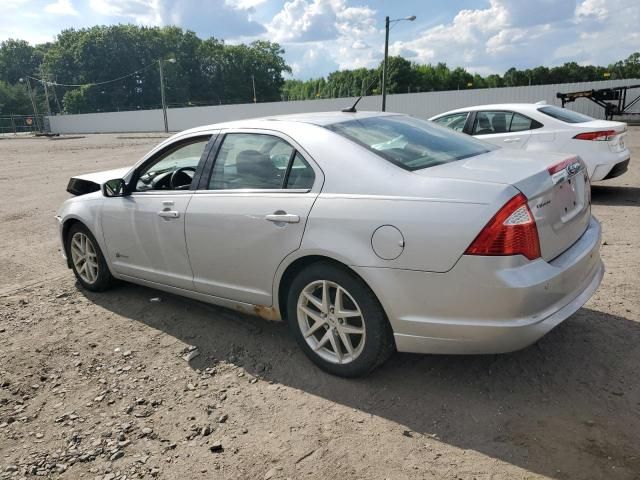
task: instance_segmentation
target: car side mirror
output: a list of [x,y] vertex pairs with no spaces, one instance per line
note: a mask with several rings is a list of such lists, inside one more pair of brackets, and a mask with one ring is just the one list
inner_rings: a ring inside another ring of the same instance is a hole
[[127,196],[128,194],[125,181],[122,179],[113,179],[104,183],[102,189],[103,195],[106,197],[120,197]]

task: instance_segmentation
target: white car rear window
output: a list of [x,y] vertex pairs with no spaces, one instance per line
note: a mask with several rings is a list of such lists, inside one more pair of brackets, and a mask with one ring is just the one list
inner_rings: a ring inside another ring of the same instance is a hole
[[545,106],[537,109],[542,113],[558,120],[562,121],[566,123],[582,123],[589,122],[594,120],[593,118],[586,115],[563,108],[558,107],[554,106]]

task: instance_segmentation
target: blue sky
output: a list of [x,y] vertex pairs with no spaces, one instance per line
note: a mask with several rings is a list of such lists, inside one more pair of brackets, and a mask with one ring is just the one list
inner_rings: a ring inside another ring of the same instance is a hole
[[142,25],[176,25],[193,30],[203,38],[214,36],[233,43],[264,39],[278,41],[286,50],[286,59],[298,79],[325,75],[333,70],[378,65],[383,55],[384,17],[400,18],[416,14],[415,22],[400,22],[394,25],[390,38],[390,52],[420,63],[446,62],[451,67],[461,66],[481,74],[502,73],[511,66],[522,68],[544,65],[551,66],[570,61],[586,64],[607,64],[640,50],[640,0],[634,0],[339,0],[0,0],[0,39],[21,38],[33,43],[51,41],[60,30],[71,27],[77,28],[99,24],[132,23]]

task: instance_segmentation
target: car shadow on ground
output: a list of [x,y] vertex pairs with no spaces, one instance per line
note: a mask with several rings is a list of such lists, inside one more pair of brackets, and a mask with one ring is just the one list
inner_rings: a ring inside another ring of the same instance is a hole
[[[144,324],[199,348],[201,355],[191,362],[191,367],[203,369],[223,360],[240,365],[252,374],[394,422],[406,430],[405,435],[419,438],[426,435],[462,449],[471,449],[535,473],[555,478],[634,478],[640,470],[640,389],[637,378],[640,361],[640,322],[584,308],[536,344],[522,351],[504,355],[460,356],[395,354],[388,363],[367,377],[347,380],[325,374],[306,359],[282,322],[269,322],[139,286],[128,285],[100,294],[85,292],[88,299],[110,311]],[[150,298],[162,296],[162,302],[149,302]]]
[[591,190],[592,200],[592,204],[614,206],[640,206],[640,187],[592,185]]

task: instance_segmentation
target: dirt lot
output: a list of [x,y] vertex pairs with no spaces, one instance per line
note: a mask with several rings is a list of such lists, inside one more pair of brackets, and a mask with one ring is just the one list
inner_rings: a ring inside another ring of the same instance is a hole
[[[456,357],[396,354],[388,364],[365,379],[345,380],[325,375],[305,359],[282,323],[271,323],[137,286],[125,285],[101,295],[80,291],[61,259],[53,215],[64,198],[69,175],[129,165],[160,139],[99,135],[73,139],[0,139],[0,478],[45,477],[104,479],[136,478],[349,479],[639,479],[640,467],[640,126],[629,134],[633,160],[628,174],[593,189],[594,212],[604,225],[602,254],[608,270],[596,296],[581,310],[531,348],[509,355]],[[181,357],[189,344],[197,347],[201,355],[188,363]]]

